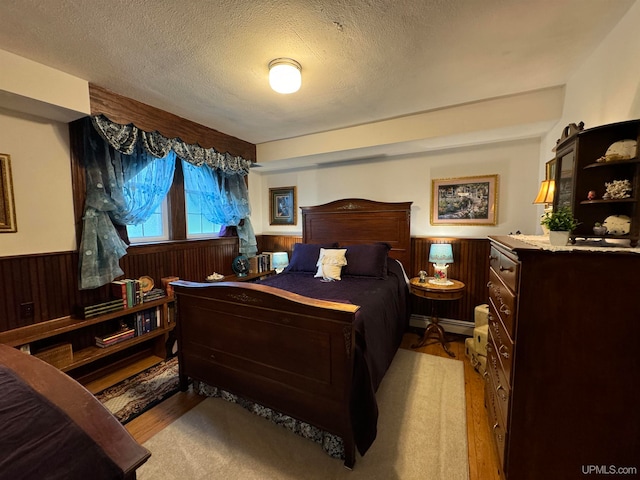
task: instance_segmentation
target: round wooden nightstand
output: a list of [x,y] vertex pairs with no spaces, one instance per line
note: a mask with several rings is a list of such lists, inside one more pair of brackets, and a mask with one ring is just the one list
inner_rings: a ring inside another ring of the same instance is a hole
[[463,282],[457,280],[449,279],[451,285],[443,285],[429,282],[433,277],[427,278],[425,282],[420,282],[419,277],[415,277],[410,280],[410,293],[416,296],[432,300],[432,312],[430,322],[426,328],[422,337],[418,343],[411,346],[411,348],[418,348],[426,345],[429,338],[434,337],[442,346],[446,353],[455,358],[455,353],[450,351],[447,345],[444,328],[439,323],[437,312],[438,301],[451,300],[457,300],[463,297],[465,286]]

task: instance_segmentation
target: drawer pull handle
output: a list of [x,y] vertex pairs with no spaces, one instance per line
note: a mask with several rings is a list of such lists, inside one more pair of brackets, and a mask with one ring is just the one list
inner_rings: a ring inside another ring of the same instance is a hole
[[503,303],[500,307],[500,311],[506,315],[510,315],[510,311],[507,305]]
[[491,429],[496,430],[500,426],[498,422],[496,422],[493,426],[493,428]]
[[211,353],[210,358],[215,360],[215,358],[216,358],[214,354],[212,354]]
[[490,261],[497,260],[498,260],[498,257],[496,256],[489,255],[489,259]]
[[510,267],[506,268],[501,265],[499,268],[499,269],[501,272],[505,271],[512,272],[514,270],[513,267]]
[[489,281],[487,284],[487,287],[490,288],[493,286],[493,282]]
[[483,372],[483,377],[485,380],[488,379],[489,373],[485,370],[484,374]]
[[[509,353],[507,348],[503,343],[499,348],[498,350],[499,352],[503,357],[508,359],[509,357]],[[502,350],[504,349],[505,351]]]
[[508,397],[506,393],[506,391],[502,385],[498,385],[498,386],[496,389],[497,392],[503,401],[506,401]]

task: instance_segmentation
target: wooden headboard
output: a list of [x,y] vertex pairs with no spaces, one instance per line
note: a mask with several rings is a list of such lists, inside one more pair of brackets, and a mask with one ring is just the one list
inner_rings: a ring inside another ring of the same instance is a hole
[[410,212],[412,202],[385,203],[362,199],[344,199],[317,206],[302,207],[303,237],[303,243],[321,243],[338,242],[340,246],[347,245],[380,242],[388,243],[391,247],[390,256],[400,261],[406,269],[411,267]]

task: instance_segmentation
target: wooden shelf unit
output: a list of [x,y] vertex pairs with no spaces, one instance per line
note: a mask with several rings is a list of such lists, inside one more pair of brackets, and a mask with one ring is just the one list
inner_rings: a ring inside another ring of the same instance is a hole
[[[629,240],[632,247],[636,245],[640,239],[640,207],[637,202],[640,197],[640,159],[637,154],[631,159],[603,161],[603,158],[610,146],[621,140],[640,140],[640,119],[611,124],[604,125],[585,130],[577,129],[572,130],[567,127],[565,131],[571,130],[571,134],[560,139],[556,149],[555,167],[556,195],[554,199],[554,210],[563,206],[569,207],[580,223],[570,235],[573,243],[578,238],[600,238],[604,236],[593,234],[593,227],[596,222],[604,223],[607,218],[613,215],[624,215],[630,218],[630,232],[625,235],[606,234],[605,238]],[[628,180],[631,184],[632,190],[630,198],[603,198],[606,191],[606,184],[615,180]],[[592,191],[596,193],[596,198],[590,201],[587,194]]]
[[46,321],[0,333],[0,343],[15,347],[30,344],[42,340],[49,339],[94,326],[120,318],[124,318],[141,311],[160,307],[160,326],[151,331],[103,348],[92,345],[86,346],[74,352],[72,362],[58,369],[64,372],[68,372],[132,347],[155,339],[154,351],[162,351],[169,332],[175,328],[175,313],[170,311],[173,307],[174,297],[165,297],[160,299],[150,301],[128,308],[87,319],[82,319],[71,316]]

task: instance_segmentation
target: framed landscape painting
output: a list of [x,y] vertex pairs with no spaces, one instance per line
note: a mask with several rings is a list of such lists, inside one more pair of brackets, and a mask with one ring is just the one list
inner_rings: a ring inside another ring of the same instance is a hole
[[269,188],[270,204],[270,225],[296,225],[297,221],[296,186],[290,186],[292,187]]
[[498,175],[483,176],[465,177],[446,179],[432,179],[431,225],[497,225],[497,201]]
[[10,156],[6,154],[0,154],[0,233],[12,233],[17,231],[15,208],[11,170],[10,160]]

